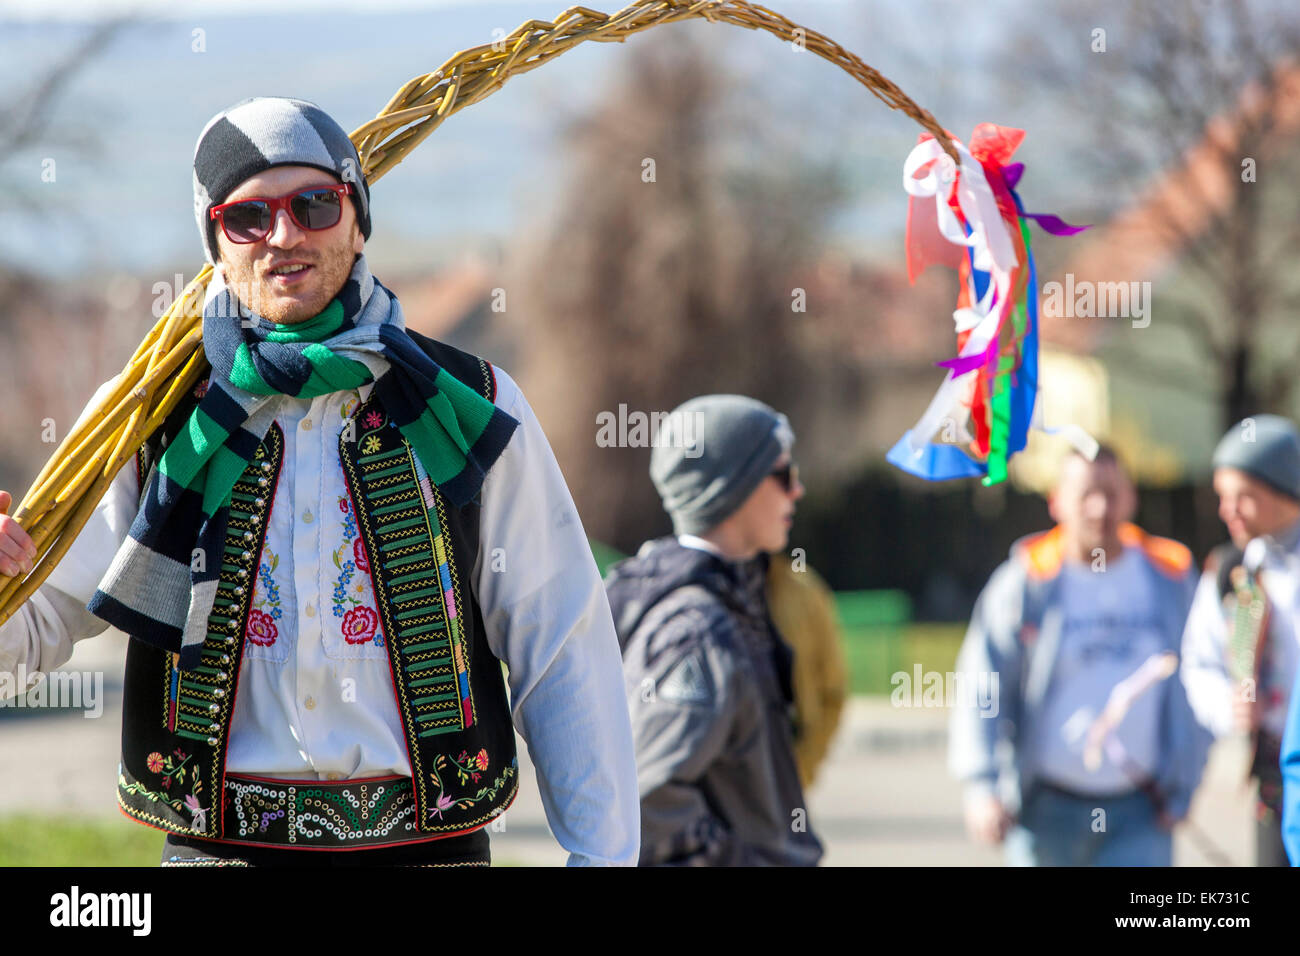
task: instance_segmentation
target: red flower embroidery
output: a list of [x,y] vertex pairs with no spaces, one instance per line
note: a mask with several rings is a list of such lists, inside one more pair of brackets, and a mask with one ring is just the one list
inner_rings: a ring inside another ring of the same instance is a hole
[[358,569],[365,573],[369,573],[370,569],[362,538],[358,537],[353,542],[354,561]]
[[273,645],[278,636],[278,629],[271,616],[257,609],[250,610],[247,631],[247,637],[250,642],[262,646],[268,646]]
[[198,383],[193,393],[196,398],[202,399],[206,394],[209,388],[209,382],[205,379]]
[[350,503],[348,498],[344,497],[340,497],[338,500],[340,510],[344,515],[350,512]]
[[489,757],[486,749],[481,749],[475,758],[475,764],[478,770],[482,771],[487,769],[489,761]]
[[342,624],[342,631],[346,642],[350,644],[363,644],[371,641],[377,629],[378,623],[377,613],[373,609],[363,606],[359,606],[348,610],[344,616]]
[[364,423],[367,428],[373,429],[379,427],[382,422],[382,417],[378,411],[372,409],[364,419]]
[[150,772],[157,773],[161,771],[163,764],[163,759],[160,753],[156,752],[151,752],[147,758],[147,766]]

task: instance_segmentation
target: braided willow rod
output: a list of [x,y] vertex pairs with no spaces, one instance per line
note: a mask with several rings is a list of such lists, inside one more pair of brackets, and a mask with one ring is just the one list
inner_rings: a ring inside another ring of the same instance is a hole
[[[875,69],[821,33],[803,27],[758,4],[734,0],[639,0],[610,15],[578,5],[565,9],[554,21],[528,20],[502,40],[459,51],[433,73],[415,77],[400,88],[377,116],[351,133],[368,183],[376,183],[450,116],[498,90],[511,76],[530,71],[584,41],[623,42],[628,36],[662,24],[696,18],[766,31],[841,67],[890,108],[905,113],[935,137],[956,163],[959,159],[950,137],[932,116]],[[114,477],[208,370],[201,339],[201,306],[213,269],[206,264],[145,338],[109,392],[75,427],[52,454],[13,515],[31,536],[38,553],[32,573],[8,579],[0,588],[0,624],[31,596],[70,547]]]

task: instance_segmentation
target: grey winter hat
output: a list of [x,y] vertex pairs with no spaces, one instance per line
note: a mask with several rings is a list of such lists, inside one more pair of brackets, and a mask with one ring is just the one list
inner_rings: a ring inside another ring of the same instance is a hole
[[208,262],[217,264],[216,222],[209,218],[209,209],[221,203],[244,180],[274,166],[303,165],[319,168],[354,186],[352,196],[360,232],[367,240],[371,233],[368,184],[364,178],[358,153],[344,129],[317,105],[304,100],[281,97],[256,97],[245,99],[214,116],[205,126],[196,143],[193,168],[194,208]]
[[672,520],[675,534],[697,534],[717,525],[740,507],[783,455],[791,449],[795,438],[786,417],[760,401],[740,395],[720,394],[694,397],[669,413],[666,426],[656,436],[650,463],[650,476]]
[[1300,432],[1290,420],[1276,415],[1263,414],[1244,419],[1229,430],[1220,441],[1213,454],[1212,463],[1214,468],[1232,468],[1241,470],[1264,482],[1282,494],[1300,500]]

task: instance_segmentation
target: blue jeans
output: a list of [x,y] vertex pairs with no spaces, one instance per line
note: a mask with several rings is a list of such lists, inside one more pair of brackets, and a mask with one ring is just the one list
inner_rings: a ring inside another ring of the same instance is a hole
[[1160,828],[1151,801],[1141,792],[1115,797],[1102,798],[1068,794],[1055,789],[1036,786],[1027,796],[1016,825],[1008,832],[1005,843],[1006,864],[1012,866],[1172,866],[1172,834]]

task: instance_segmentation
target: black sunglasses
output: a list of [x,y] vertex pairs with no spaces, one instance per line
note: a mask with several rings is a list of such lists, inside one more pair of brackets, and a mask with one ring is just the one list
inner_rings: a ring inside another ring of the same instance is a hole
[[791,461],[781,467],[773,470],[770,474],[779,482],[787,493],[791,492],[798,482],[798,467],[795,462]]

